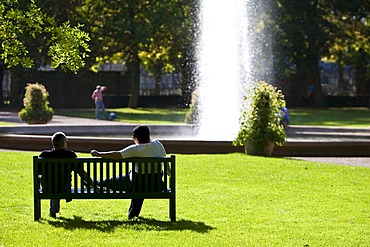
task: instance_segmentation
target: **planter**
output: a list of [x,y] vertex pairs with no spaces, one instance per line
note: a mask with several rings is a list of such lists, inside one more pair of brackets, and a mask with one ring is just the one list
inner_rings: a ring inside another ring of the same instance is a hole
[[246,141],[245,141],[244,145],[245,153],[249,155],[264,156],[271,156],[273,152],[274,144],[273,142],[269,142],[267,146],[266,146],[262,149],[257,149],[251,144]]
[[34,120],[32,121],[27,121],[27,124],[32,125],[33,125],[47,124],[49,122],[43,121]]

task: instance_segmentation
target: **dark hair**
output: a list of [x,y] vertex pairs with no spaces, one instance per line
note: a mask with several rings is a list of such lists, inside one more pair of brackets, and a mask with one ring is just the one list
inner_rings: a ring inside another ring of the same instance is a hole
[[150,132],[148,127],[144,125],[140,125],[140,126],[135,127],[133,131],[133,138],[137,138],[139,143],[148,143],[150,140]]
[[67,139],[66,135],[62,132],[56,132],[52,137],[52,143],[54,148],[57,149],[61,148],[62,147],[65,140],[67,140]]

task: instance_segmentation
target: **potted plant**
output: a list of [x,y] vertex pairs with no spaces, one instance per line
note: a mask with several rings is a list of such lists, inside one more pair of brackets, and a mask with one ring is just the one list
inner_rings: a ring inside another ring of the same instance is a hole
[[46,89],[42,84],[36,83],[28,83],[26,87],[26,92],[23,101],[24,107],[18,114],[21,121],[27,122],[29,124],[45,124],[51,121],[52,117],[54,113],[53,109],[49,105],[48,98],[49,94]]
[[281,110],[285,105],[284,97],[281,90],[279,90],[264,81],[259,81],[253,89],[250,101],[247,95],[243,98],[244,102],[251,102],[251,105],[245,103],[241,113],[240,122],[240,130],[233,142],[234,145],[244,145],[247,154],[256,155],[263,155],[268,156],[272,154],[274,145],[278,145],[280,146],[284,144],[286,139],[286,134],[283,127],[280,123],[282,113]]

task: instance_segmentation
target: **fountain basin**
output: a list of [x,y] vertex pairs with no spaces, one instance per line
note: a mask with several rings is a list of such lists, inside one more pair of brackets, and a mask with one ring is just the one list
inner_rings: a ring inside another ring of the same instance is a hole
[[[309,141],[300,141],[288,140],[282,147],[276,145],[271,156],[283,157],[294,156],[298,157],[302,156],[325,157],[369,157],[370,153],[370,141],[360,141],[350,140],[335,141],[321,140]],[[184,140],[160,139],[166,148],[167,153],[184,154],[213,154],[240,153],[244,153],[244,147],[237,146],[233,146],[231,141],[194,140]],[[119,150],[133,143],[132,138],[85,137],[87,136],[69,136],[69,148],[77,152],[88,152],[92,149],[97,149],[101,151],[115,150]],[[0,134],[0,148],[5,149],[36,151],[40,151],[51,148],[50,136],[35,135]]]
[[[131,136],[133,128],[137,125],[122,124],[112,125],[95,125],[33,125],[11,126],[0,127],[0,148],[5,149],[35,151],[40,151],[51,148],[51,142],[50,138],[56,131],[62,131],[66,133],[69,139],[69,148],[77,152],[88,152],[92,149],[96,149],[104,151],[111,150],[119,150],[133,143]],[[369,157],[370,153],[370,128],[352,128],[301,126],[290,126],[287,130],[287,142],[281,147],[275,146],[272,156],[288,156],[357,157]],[[190,125],[148,125],[151,131],[152,138],[159,139],[165,146],[168,153],[187,154],[211,154],[240,153],[244,153],[244,147],[240,147],[233,146],[231,140],[213,140],[197,139],[196,134],[196,126]]]

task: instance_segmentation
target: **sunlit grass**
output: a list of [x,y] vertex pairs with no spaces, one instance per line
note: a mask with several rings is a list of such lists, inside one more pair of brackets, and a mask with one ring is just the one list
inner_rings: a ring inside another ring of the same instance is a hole
[[5,126],[16,125],[14,123],[6,122],[4,122],[0,121],[0,126]]
[[[363,107],[357,107],[355,108],[324,108],[320,109],[312,108],[293,108],[289,109],[291,120],[291,125],[325,126],[336,126],[359,127],[370,127],[370,109]],[[114,109],[109,109],[106,111],[116,113],[117,118],[115,121],[134,124],[184,124],[187,111],[187,109],[177,108],[164,109],[162,108],[116,108]],[[55,109],[55,114],[58,115],[95,119],[95,109]],[[0,126],[15,125],[15,123],[0,122]]]
[[[114,109],[106,110],[109,112],[114,112],[117,118],[114,120],[126,123],[149,124],[183,124],[185,120],[187,109],[182,109],[178,108],[174,109],[152,108],[116,108]],[[95,119],[95,109],[87,109],[77,110],[69,109],[67,110],[56,110],[56,114],[60,115],[76,117],[81,117]]]
[[[311,108],[293,108],[289,110],[291,121],[291,125],[325,126],[337,126],[360,127],[370,127],[370,112],[370,108],[325,108],[321,109]],[[117,114],[117,121],[129,123],[148,124],[179,124],[184,123],[187,109],[169,109],[147,108],[119,108],[109,110]],[[94,109],[84,109],[82,110],[56,110],[56,114],[70,116],[90,118],[95,118]]]
[[309,108],[297,108],[289,109],[291,120],[290,124],[295,125],[322,126],[337,126],[360,127],[370,127],[370,108],[327,108],[323,109]]
[[[142,246],[336,246],[370,246],[370,169],[361,167],[353,167],[279,158],[254,157],[241,154],[213,155],[177,155],[177,222],[170,222],[168,218],[168,202],[161,200],[145,200],[142,212],[143,219],[133,222],[126,219],[129,200],[75,200],[70,203],[61,202],[61,216],[55,220],[47,216],[48,212],[48,200],[42,203],[42,219],[40,223],[33,222],[32,171],[32,155],[39,154],[32,152],[0,152],[1,165],[0,172],[4,175],[0,182],[0,246],[111,246],[115,245]],[[88,154],[77,154],[82,157]]]

